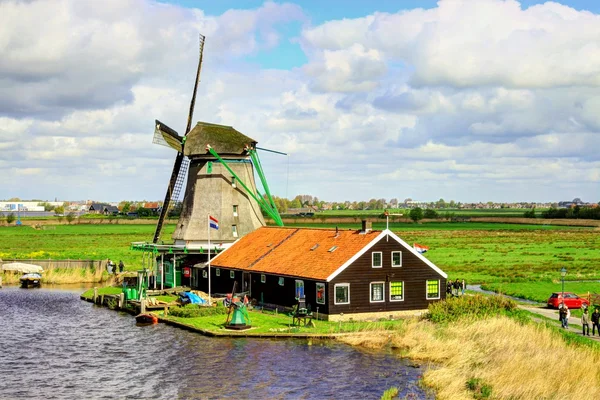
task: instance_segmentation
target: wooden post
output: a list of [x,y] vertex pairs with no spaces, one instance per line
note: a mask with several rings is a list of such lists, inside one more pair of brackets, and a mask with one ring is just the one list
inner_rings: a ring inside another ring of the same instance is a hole
[[161,290],[164,290],[164,253],[161,253],[161,286]]
[[142,313],[142,314],[146,312],[146,303],[145,305],[146,300],[142,298],[140,301],[140,313]]
[[100,305],[103,305],[104,303],[104,295],[100,295]]
[[122,291],[119,296],[118,308],[120,309],[124,308],[125,300],[125,295]]
[[164,316],[167,316],[168,314],[169,307],[168,306],[164,306]]
[[0,289],[2,286],[2,278],[0,275]]
[[96,303],[98,295],[98,288],[96,287],[94,287],[93,302]]

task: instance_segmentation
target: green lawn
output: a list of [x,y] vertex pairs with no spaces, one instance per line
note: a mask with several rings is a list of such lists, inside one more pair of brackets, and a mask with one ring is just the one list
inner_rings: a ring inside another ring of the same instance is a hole
[[[271,312],[249,311],[250,321],[253,328],[250,332],[257,334],[262,333],[276,334],[279,333],[287,333],[326,334],[361,331],[367,331],[385,329],[385,330],[396,329],[402,324],[402,320],[384,320],[376,322],[344,322],[314,321],[315,327],[304,327],[292,326],[292,316],[285,314],[276,314]],[[225,331],[223,327],[226,317],[225,315],[212,315],[208,316],[191,318],[184,318],[168,316],[168,319],[182,323],[201,329],[213,332],[221,332]]]

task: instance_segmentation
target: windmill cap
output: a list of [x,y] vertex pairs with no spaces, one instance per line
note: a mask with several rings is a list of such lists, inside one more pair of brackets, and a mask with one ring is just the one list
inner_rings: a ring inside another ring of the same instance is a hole
[[194,128],[189,133],[185,144],[184,153],[187,156],[207,155],[208,151],[207,144],[219,154],[243,155],[247,154],[247,147],[255,147],[257,143],[254,139],[248,137],[230,126],[221,125],[202,122],[198,122]]

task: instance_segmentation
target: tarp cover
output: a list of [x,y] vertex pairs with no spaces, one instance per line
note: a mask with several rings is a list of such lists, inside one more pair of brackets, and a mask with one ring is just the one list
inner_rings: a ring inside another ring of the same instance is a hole
[[36,265],[17,262],[9,263],[3,264],[0,268],[0,270],[7,271],[14,271],[24,273],[42,273],[44,269],[40,266]]
[[190,300],[190,303],[195,304],[204,304],[206,301],[197,295],[193,293],[189,292],[185,292],[181,294],[181,296],[186,297]]

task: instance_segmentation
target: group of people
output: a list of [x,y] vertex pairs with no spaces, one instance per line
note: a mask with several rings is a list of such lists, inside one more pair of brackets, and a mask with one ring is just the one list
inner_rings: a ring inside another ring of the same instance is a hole
[[464,293],[466,289],[466,284],[464,279],[462,280],[456,279],[455,281],[449,280],[447,282],[447,287],[446,292],[448,296],[448,297],[455,296],[464,295]]
[[[593,313],[590,315],[587,306],[583,311],[581,319],[582,327],[582,333],[585,337],[585,335],[590,336],[590,321],[592,324],[592,332],[591,336],[596,335],[596,329],[598,329],[598,334],[600,337],[600,312],[598,308],[595,308]],[[569,319],[571,314],[569,309],[567,305],[563,303],[559,304],[559,319],[561,323],[562,328],[568,329],[569,325]]]
[[118,266],[118,270],[117,269],[117,265],[110,259],[108,259],[107,264],[107,271],[110,275],[111,273],[116,275],[117,273],[118,272],[122,273],[124,269],[124,264],[122,260],[120,260]]

